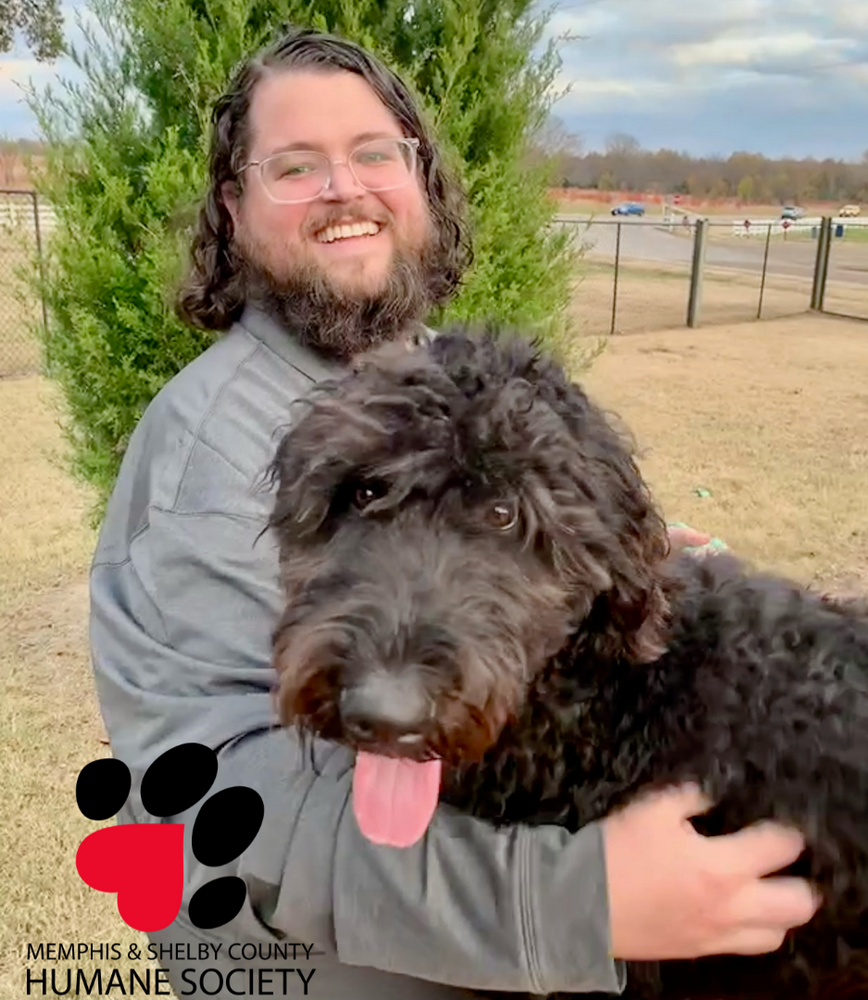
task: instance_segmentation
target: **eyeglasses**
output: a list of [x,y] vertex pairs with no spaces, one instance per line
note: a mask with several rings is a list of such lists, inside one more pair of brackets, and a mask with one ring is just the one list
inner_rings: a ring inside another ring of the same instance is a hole
[[346,160],[333,160],[318,151],[296,150],[277,153],[260,161],[251,161],[241,168],[240,172],[249,168],[257,168],[266,193],[272,201],[281,204],[296,204],[314,200],[330,187],[335,165],[346,164],[356,182],[364,189],[375,192],[397,189],[407,184],[414,174],[420,140],[415,138],[387,138],[367,141],[354,148]]

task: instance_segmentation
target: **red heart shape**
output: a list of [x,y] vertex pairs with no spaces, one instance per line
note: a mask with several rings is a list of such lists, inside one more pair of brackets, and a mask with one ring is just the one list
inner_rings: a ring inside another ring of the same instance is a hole
[[180,909],[183,891],[183,824],[131,824],[104,828],[91,834],[80,844],[76,856],[76,868],[84,882],[98,891],[117,893],[119,914],[127,925],[142,932],[158,931],[172,923]]

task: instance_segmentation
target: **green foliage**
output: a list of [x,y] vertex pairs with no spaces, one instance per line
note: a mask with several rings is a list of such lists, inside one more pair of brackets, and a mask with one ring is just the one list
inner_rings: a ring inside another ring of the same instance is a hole
[[158,389],[208,344],[209,336],[185,328],[173,313],[172,298],[186,260],[186,248],[197,202],[204,190],[209,112],[237,64],[250,52],[266,44],[284,24],[306,25],[336,32],[368,46],[404,77],[417,93],[451,163],[463,177],[470,196],[476,260],[465,287],[451,305],[429,321],[488,316],[533,326],[544,336],[555,337],[563,325],[574,259],[566,237],[548,228],[554,209],[547,197],[545,165],[527,166],[529,146],[548,116],[558,59],[554,44],[537,54],[545,18],[531,14],[531,0],[318,0],[315,5],[307,0],[91,0],[90,8],[102,30],[92,29],[83,51],[70,53],[85,77],[82,84],[31,96],[47,143],[47,167],[39,188],[56,209],[59,224],[48,253],[43,284],[50,311],[49,329],[43,332],[48,373],[60,382],[66,398],[73,468],[97,489],[101,505],[110,490],[131,431]]
[[54,59],[62,50],[62,18],[59,0],[0,0],[0,53],[11,51],[17,31],[22,34],[27,45],[39,61],[48,61]]

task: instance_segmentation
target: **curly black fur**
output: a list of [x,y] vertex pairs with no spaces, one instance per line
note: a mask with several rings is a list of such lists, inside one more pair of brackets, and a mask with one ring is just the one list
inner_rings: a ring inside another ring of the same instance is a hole
[[[826,903],[811,923],[790,933],[783,948],[771,956],[636,965],[631,969],[627,996],[665,998],[810,998],[868,996],[868,603],[832,603],[786,580],[752,573],[730,556],[669,558],[665,526],[637,469],[629,443],[561,368],[521,338],[457,330],[442,334],[424,349],[380,351],[345,379],[321,386],[281,445],[274,470],[279,486],[273,521],[280,542],[288,608],[274,639],[283,721],[352,746],[421,758],[436,754],[448,761],[442,799],[493,823],[558,823],[572,830],[604,816],[646,790],[693,779],[717,805],[696,824],[707,835],[731,832],[761,818],[792,823],[805,833],[809,849],[794,869],[817,881]],[[397,714],[368,726],[347,726],[345,697],[376,682]]]

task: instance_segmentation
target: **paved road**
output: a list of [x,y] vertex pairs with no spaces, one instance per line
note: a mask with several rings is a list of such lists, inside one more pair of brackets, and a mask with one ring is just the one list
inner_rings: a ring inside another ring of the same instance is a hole
[[[693,249],[692,236],[670,232],[653,221],[628,219],[623,221],[621,228],[621,258],[690,266]],[[761,237],[739,239],[731,236],[733,219],[720,226],[712,226],[706,249],[706,264],[709,266],[761,274],[766,241]],[[811,283],[815,266],[816,242],[801,239],[785,241],[773,237],[769,252],[768,273],[802,278]],[[868,244],[833,244],[830,260],[829,280],[845,282],[868,286]],[[562,218],[563,224],[573,227],[581,237],[589,255],[606,257],[613,262],[615,254],[617,226],[610,222],[588,222],[587,217]],[[719,241],[725,234],[726,242]],[[715,239],[715,229],[720,236]]]

